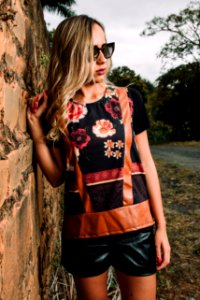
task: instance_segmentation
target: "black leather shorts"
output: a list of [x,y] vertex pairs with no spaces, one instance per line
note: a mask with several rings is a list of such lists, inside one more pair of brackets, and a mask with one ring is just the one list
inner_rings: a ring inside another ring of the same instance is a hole
[[156,255],[154,237],[153,226],[129,233],[90,239],[68,240],[63,240],[62,249],[62,264],[66,269],[69,272],[75,276],[86,277],[96,276],[104,273],[111,265],[117,270],[132,276],[146,276],[154,274],[156,271]]

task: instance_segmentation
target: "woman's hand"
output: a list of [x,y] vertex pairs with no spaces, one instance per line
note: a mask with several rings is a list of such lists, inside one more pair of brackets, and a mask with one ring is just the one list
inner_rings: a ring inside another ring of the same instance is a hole
[[166,267],[170,262],[170,247],[167,235],[166,228],[157,228],[155,235],[156,257],[157,255],[157,270],[160,270]]
[[44,91],[44,92],[34,97],[29,99],[28,108],[35,117],[40,118],[43,113],[44,113],[47,108],[48,97],[46,93],[46,91]]
[[31,136],[35,143],[44,143],[45,138],[44,135],[42,127],[40,122],[41,118],[41,117],[45,111],[46,111],[47,107],[48,98],[46,92],[43,92],[35,97],[30,99],[28,104],[27,113],[27,118]]

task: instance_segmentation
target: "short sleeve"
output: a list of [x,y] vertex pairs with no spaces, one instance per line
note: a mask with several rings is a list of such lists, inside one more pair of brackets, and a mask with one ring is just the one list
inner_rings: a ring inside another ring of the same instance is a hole
[[130,88],[128,88],[128,94],[129,98],[133,101],[133,125],[134,131],[136,135],[144,131],[145,130],[149,129],[150,125],[150,123],[147,114],[143,99],[139,91],[132,87]]

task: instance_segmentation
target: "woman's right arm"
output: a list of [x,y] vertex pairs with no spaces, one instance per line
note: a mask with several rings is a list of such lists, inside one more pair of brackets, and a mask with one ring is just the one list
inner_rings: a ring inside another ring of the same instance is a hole
[[41,117],[47,107],[47,98],[48,97],[44,96],[42,104],[38,106],[40,98],[36,101],[30,102],[29,106],[27,110],[27,118],[31,136],[33,140],[34,144],[34,150],[36,157],[38,163],[42,171],[47,179],[53,187],[57,187],[64,182],[65,166],[65,157],[63,149],[56,147],[47,145],[45,135],[41,123]]

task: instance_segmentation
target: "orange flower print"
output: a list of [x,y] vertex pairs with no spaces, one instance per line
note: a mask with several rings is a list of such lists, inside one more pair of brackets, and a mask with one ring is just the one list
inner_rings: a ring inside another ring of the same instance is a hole
[[108,148],[109,149],[105,150],[105,156],[107,156],[109,158],[113,156],[113,151],[112,150]]
[[111,140],[106,140],[108,141],[104,142],[104,148],[109,148],[107,149],[114,148],[114,144],[116,144]]
[[122,140],[117,140],[119,141],[115,142],[110,139],[105,142],[104,143],[104,147],[105,149],[104,153],[106,157],[110,158],[111,157],[118,159],[122,157],[122,155],[123,151],[121,150],[124,146],[124,142],[123,144]]
[[119,149],[123,148],[124,147],[124,143],[120,140],[118,140],[115,144],[115,146]]
[[121,158],[122,155],[120,151],[118,150],[116,150],[113,154],[113,156],[117,159]]
[[116,129],[113,128],[113,124],[108,120],[102,119],[101,120],[97,120],[95,125],[92,128],[93,133],[98,137],[103,138],[114,135],[116,133]]
[[83,118],[87,113],[87,107],[82,105],[78,103],[75,103],[71,101],[69,101],[67,105],[67,110],[68,120],[71,121],[75,122],[79,122],[79,119]]

